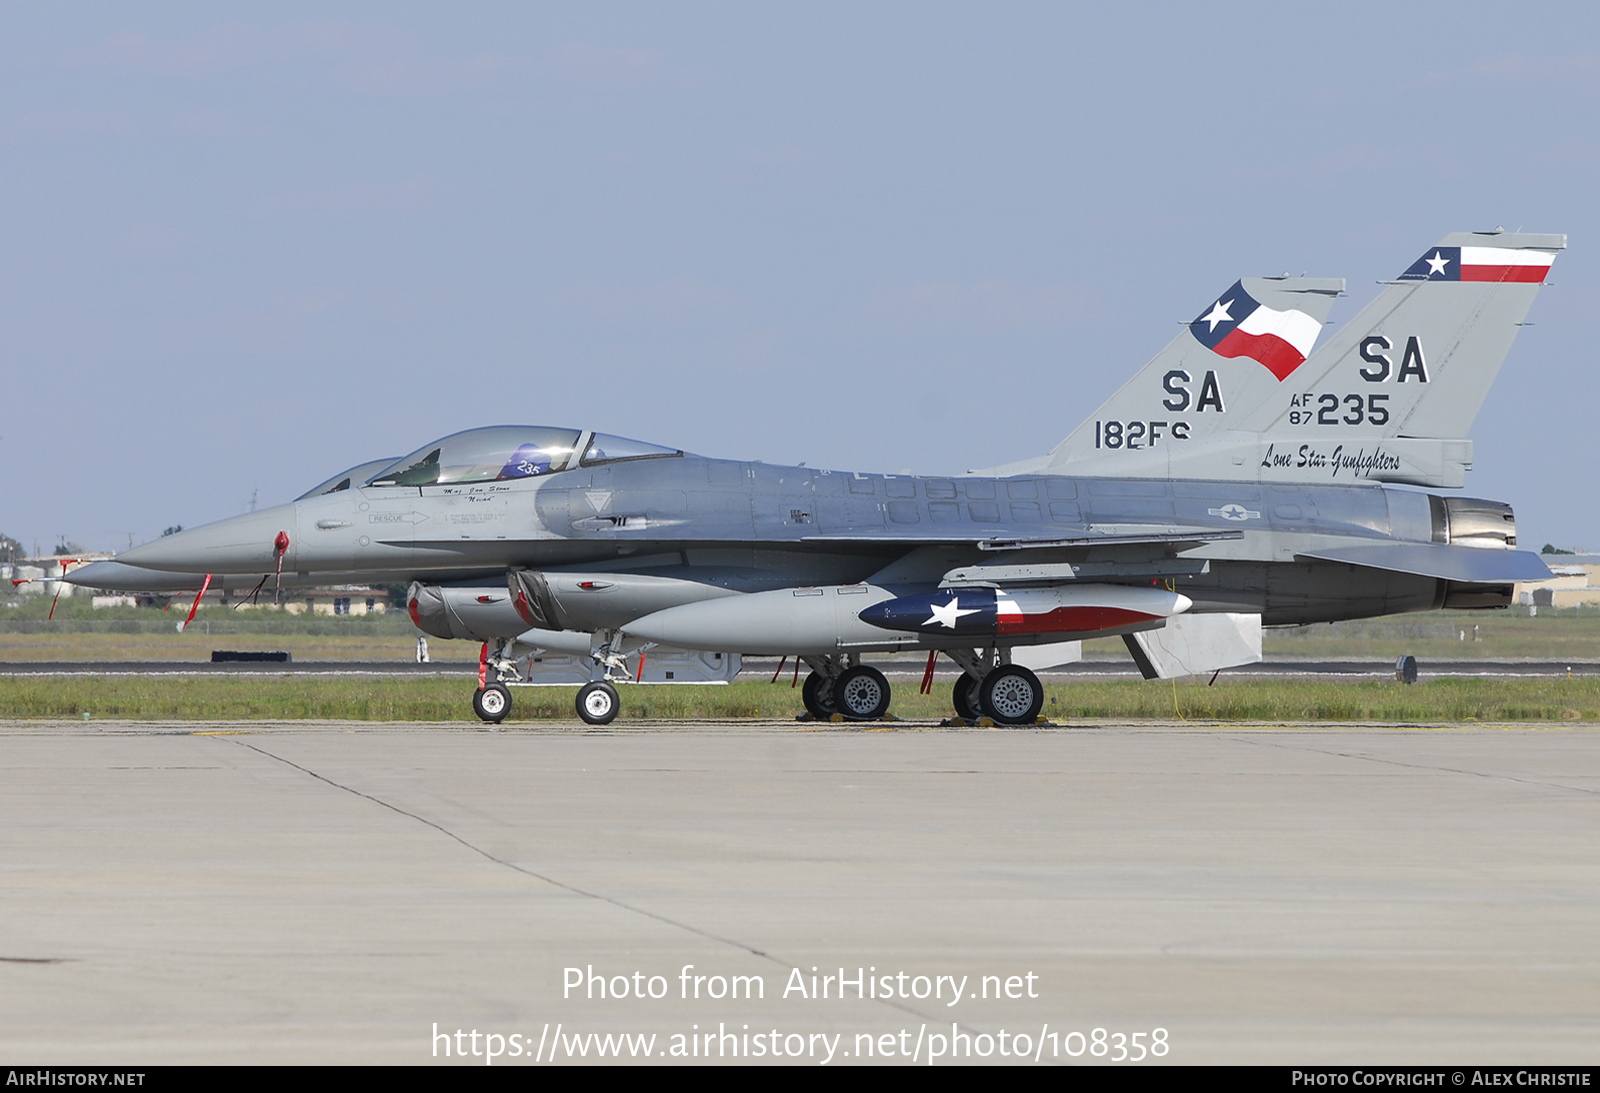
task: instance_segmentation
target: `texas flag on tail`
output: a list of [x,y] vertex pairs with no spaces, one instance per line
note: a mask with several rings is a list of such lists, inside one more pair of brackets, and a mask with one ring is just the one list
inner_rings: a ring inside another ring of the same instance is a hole
[[1262,305],[1248,294],[1239,281],[1189,326],[1196,339],[1217,354],[1228,358],[1247,357],[1263,365],[1281,382],[1304,362],[1322,327],[1315,318],[1300,310],[1278,310]]
[[1400,275],[1399,281],[1445,281],[1542,283],[1553,263],[1554,253],[1543,250],[1462,246],[1433,248]]

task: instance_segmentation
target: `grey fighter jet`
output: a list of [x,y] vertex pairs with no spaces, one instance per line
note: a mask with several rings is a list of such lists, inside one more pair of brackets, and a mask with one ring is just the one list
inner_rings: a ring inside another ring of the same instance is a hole
[[1549,573],[1537,556],[1518,549],[1510,505],[1425,491],[1460,488],[1473,455],[1466,433],[1565,237],[1502,232],[1449,234],[1385,287],[1375,301],[1318,349],[1316,341],[1342,281],[1284,277],[1241,280],[1209,302],[1175,340],[1053,451],[1032,461],[955,476],[878,475],[721,460],[578,428],[495,426],[444,436],[345,489],[169,536],[123,554],[119,563],[164,572],[287,573],[317,581],[412,581],[412,616],[423,629],[485,640],[475,710],[488,721],[506,716],[521,649],[569,644],[591,667],[577,710],[591,724],[613,719],[634,659],[653,649],[794,655],[810,666],[804,701],[815,717],[879,718],[889,709],[890,684],[862,655],[914,649],[947,656],[964,670],[951,696],[957,714],[1019,725],[1038,718],[1044,693],[1024,654],[1033,646],[1121,634],[1146,677],[1205,671],[1259,658],[1260,628],[1443,608],[1494,608],[1510,603],[1512,583]]

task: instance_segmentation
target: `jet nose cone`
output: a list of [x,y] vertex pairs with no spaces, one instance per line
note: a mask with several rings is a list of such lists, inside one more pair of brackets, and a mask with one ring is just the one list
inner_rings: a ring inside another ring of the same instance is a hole
[[883,601],[864,609],[857,614],[862,621],[873,625],[892,629],[897,628],[900,612],[895,605],[897,601]]
[[291,503],[180,532],[137,547],[118,556],[117,562],[147,569],[184,573],[264,573],[274,571],[278,565],[280,534],[287,543],[283,563],[285,569],[291,568],[297,531],[295,506]]
[[73,568],[60,578],[62,582],[83,587],[100,588],[111,588],[118,587],[109,582],[115,577],[123,577],[140,571],[118,566],[115,562],[101,561]]

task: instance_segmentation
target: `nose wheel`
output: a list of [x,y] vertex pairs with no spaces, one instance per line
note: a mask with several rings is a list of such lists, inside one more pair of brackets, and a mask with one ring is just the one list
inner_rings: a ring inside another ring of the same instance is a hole
[[473,694],[473,711],[484,721],[490,723],[498,723],[504,720],[511,708],[511,698],[509,690],[503,685],[497,682],[487,684]]
[[619,694],[611,684],[604,682],[592,682],[579,690],[576,701],[577,713],[582,720],[591,725],[601,725],[610,723],[616,717],[620,707]]

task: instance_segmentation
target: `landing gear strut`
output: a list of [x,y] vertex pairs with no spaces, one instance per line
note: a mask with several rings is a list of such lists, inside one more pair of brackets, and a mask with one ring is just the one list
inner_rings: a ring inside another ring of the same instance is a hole
[[519,681],[520,677],[514,662],[507,655],[513,642],[507,639],[502,639],[495,643],[492,654],[489,643],[485,642],[480,660],[479,688],[473,695],[473,712],[486,723],[497,724],[504,720],[510,711],[512,703],[510,692],[501,680]]

